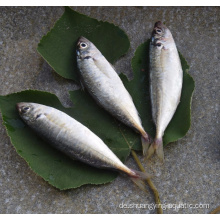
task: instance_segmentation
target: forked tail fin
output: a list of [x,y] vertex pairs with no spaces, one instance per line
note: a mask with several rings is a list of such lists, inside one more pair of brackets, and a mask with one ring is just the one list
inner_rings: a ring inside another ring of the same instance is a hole
[[151,139],[147,133],[145,133],[145,134],[141,136],[141,140],[142,144],[143,155],[146,156],[148,150],[151,142]]
[[144,180],[145,180],[151,177],[151,175],[147,173],[139,171],[133,170],[132,171],[133,174],[130,175],[131,180],[142,190],[145,192],[148,192],[146,188],[146,186],[144,182]]
[[164,162],[164,157],[163,146],[163,142],[162,138],[157,139],[157,137],[152,144],[150,146],[148,150],[146,155],[145,160],[150,158],[155,152],[156,154],[161,161]]

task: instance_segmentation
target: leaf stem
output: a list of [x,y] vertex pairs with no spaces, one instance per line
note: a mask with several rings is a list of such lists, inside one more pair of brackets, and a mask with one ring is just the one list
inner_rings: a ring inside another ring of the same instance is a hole
[[214,210],[209,213],[211,214],[215,214],[220,213],[220,206],[214,209]]
[[[161,204],[159,194],[159,193],[155,186],[151,180],[152,179],[148,178],[146,180],[149,186],[153,192],[155,197],[155,201],[157,205],[157,213],[159,214],[163,214],[163,209],[162,211]],[[142,172],[146,172],[137,155],[135,151],[133,150],[131,150],[132,155],[138,166]]]
[[[146,180],[149,186],[153,192],[155,197],[155,202],[157,205],[157,213],[159,214],[163,214],[163,209],[162,211],[161,204],[159,194],[159,193],[150,178],[146,178],[145,180]],[[131,147],[125,136],[123,132],[120,128],[119,126],[119,130],[123,136],[125,140],[131,151],[133,157],[139,167],[142,172],[146,172],[137,155],[135,151],[133,150],[132,149],[132,145]]]

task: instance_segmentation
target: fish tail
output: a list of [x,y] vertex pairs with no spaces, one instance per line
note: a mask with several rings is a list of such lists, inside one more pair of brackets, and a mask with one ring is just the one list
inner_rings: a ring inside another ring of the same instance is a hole
[[138,178],[144,180],[152,177],[152,175],[145,172],[135,170],[131,169],[132,173],[129,175],[134,178]]
[[132,174],[130,174],[130,178],[139,188],[145,192],[147,192],[146,186],[144,182],[145,179],[148,179],[152,176],[149,174],[144,172],[133,170],[132,169]]
[[152,144],[150,146],[147,152],[146,157],[145,159],[149,159],[155,152],[156,154],[161,161],[164,162],[164,157],[163,146],[163,142],[162,138],[156,138]]
[[143,180],[142,180],[138,178],[133,177],[129,178],[134,182],[134,184],[138,186],[142,191],[147,192],[146,186]]
[[156,153],[156,154],[161,161],[164,162],[164,155],[163,146],[163,142],[162,138],[157,140],[156,141],[157,146],[156,144],[156,151],[155,149]]
[[147,133],[145,132],[146,133],[142,134],[141,138],[143,153],[143,155],[146,156],[148,150],[151,142],[151,139]]

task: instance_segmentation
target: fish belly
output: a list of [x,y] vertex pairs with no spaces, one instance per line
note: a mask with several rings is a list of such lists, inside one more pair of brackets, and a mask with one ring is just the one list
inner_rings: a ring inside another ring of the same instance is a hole
[[151,79],[151,95],[152,107],[153,119],[155,123],[156,127],[156,137],[162,137],[165,130],[173,116],[179,103],[181,94],[182,84],[182,69],[178,53],[176,48],[169,49],[153,52],[152,58]]

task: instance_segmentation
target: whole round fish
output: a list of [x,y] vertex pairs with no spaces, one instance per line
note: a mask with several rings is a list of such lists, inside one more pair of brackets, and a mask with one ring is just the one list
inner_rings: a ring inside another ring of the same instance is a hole
[[138,185],[142,187],[141,179],[149,178],[148,174],[137,171],[132,170],[123,164],[120,160],[105,144],[101,139],[90,130],[79,122],[65,113],[51,107],[35,103],[29,103],[23,102],[16,105],[20,116],[26,124],[36,132],[40,136],[45,140],[51,144],[57,149],[61,151],[71,158],[73,159],[77,159],[92,166],[99,168],[111,169],[123,172],[130,176],[133,181]]
[[174,40],[170,31],[162,22],[158,21],[155,24],[152,34],[150,46],[150,84],[151,98],[153,119],[156,126],[156,134],[155,139],[148,150],[147,155],[148,159],[156,150],[156,153],[161,160],[164,160],[163,145],[163,139],[162,139],[165,130],[172,118],[175,112],[180,101],[183,79],[183,73],[179,56]]
[[148,135],[144,129],[136,108],[133,102],[132,98],[124,86],[120,78],[112,66],[101,53],[94,44],[84,37],[80,37],[77,44],[77,63],[80,75],[81,84],[86,87],[88,91],[100,106],[106,110],[117,119],[140,133],[142,137],[141,137],[144,155],[149,146],[150,140]]

